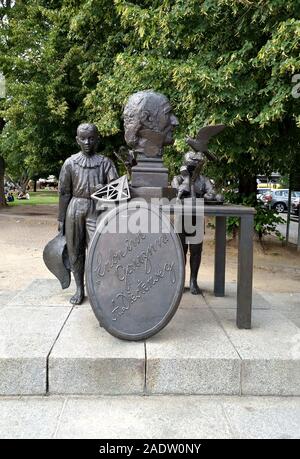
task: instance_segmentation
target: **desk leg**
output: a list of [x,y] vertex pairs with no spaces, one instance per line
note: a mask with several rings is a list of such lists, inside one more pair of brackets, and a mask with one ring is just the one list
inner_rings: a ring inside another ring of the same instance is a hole
[[251,329],[252,293],[253,269],[253,222],[254,218],[253,215],[245,215],[240,218],[239,239],[238,266],[237,304],[237,328]]
[[223,297],[225,293],[225,271],[226,249],[226,217],[216,217],[215,221],[216,225],[215,234],[215,259],[214,282],[214,292],[215,296],[219,297]]

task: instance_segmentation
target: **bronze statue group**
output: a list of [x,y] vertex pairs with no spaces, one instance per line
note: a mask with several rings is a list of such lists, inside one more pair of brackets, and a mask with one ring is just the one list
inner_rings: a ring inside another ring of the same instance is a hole
[[[99,134],[95,124],[85,123],[78,126],[76,139],[81,151],[66,159],[61,170],[59,180],[59,204],[58,229],[60,237],[65,238],[68,262],[66,268],[72,271],[76,285],[76,291],[70,301],[74,304],[80,304],[84,297],[84,274],[86,250],[95,231],[99,213],[96,209],[96,203],[91,195],[119,177],[112,161],[106,157],[97,153]],[[169,101],[163,94],[148,90],[135,93],[129,99],[124,109],[124,120],[125,140],[130,150],[127,159],[128,168],[135,164],[137,157],[154,158],[163,156],[164,146],[174,143],[173,132],[179,123],[173,112]],[[215,160],[214,155],[207,150],[209,139],[223,129],[223,125],[205,127],[200,130],[196,139],[187,138],[187,143],[193,149],[184,155],[183,162],[179,175],[173,178],[171,186],[176,189],[178,199],[184,199],[188,197],[198,197],[208,201],[222,202],[223,197],[216,192],[210,179],[201,174],[202,169],[206,159]],[[188,244],[184,230],[180,235],[185,258],[189,248],[191,273],[190,282],[190,293],[195,294],[202,293],[197,282],[203,243]],[[55,271],[53,255],[49,256],[49,251],[53,251],[53,246],[49,247],[48,253],[44,253],[45,263]],[[63,287],[67,286],[69,282],[65,280]],[[66,260],[66,253],[64,249],[64,260]]]

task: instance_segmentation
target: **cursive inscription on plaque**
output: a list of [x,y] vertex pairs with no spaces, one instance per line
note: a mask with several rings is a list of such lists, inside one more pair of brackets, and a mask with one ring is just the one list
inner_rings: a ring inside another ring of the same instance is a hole
[[138,280],[137,283],[137,288],[135,288],[133,292],[129,287],[123,292],[116,294],[114,299],[112,299],[113,306],[112,315],[113,315],[112,320],[116,321],[118,316],[122,316],[138,299],[142,298],[142,295],[146,295],[156,284],[168,274],[170,282],[173,284],[176,282],[176,276],[174,262],[170,263],[165,263],[163,267],[159,266],[151,275],[142,281]]
[[131,306],[146,295],[150,293],[152,289],[164,279],[171,284],[176,284],[176,271],[174,262],[166,262],[162,264],[159,254],[161,249],[169,243],[170,236],[165,232],[147,244],[146,238],[146,234],[139,233],[131,239],[125,239],[125,248],[115,251],[111,251],[108,258],[104,258],[100,252],[97,257],[97,261],[94,270],[96,274],[96,283],[101,285],[105,281],[110,282],[105,278],[109,274],[117,278],[120,284],[120,291],[115,294],[112,300],[112,320],[115,321],[130,309]]
[[146,237],[146,235],[139,232],[136,237],[130,240],[128,239],[125,240],[125,249],[116,251],[111,253],[109,259],[104,261],[102,258],[102,253],[98,254],[96,266],[94,270],[96,274],[97,278],[96,283],[99,284],[101,283],[101,280],[105,275],[107,273],[114,269],[117,264],[124,258],[134,250],[134,248],[138,246]]

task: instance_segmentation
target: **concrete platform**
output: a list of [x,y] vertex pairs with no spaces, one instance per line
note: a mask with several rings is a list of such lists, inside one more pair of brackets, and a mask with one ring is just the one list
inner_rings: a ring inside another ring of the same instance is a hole
[[113,337],[98,325],[87,301],[83,305],[74,308],[68,302],[73,290],[62,292],[57,281],[37,280],[13,298],[3,296],[0,327],[0,395],[44,394],[115,395],[133,394],[148,395],[156,394],[215,395],[300,395],[300,331],[297,325],[300,320],[300,304],[297,310],[297,298],[290,303],[286,297],[269,302],[270,297],[264,292],[254,292],[253,328],[249,330],[238,330],[235,325],[235,310],[234,285],[229,285],[225,298],[216,298],[211,294],[211,285],[205,285],[203,296],[193,296],[185,291],[179,310],[167,327],[158,334],[145,342],[125,342]]
[[47,389],[48,369],[48,358],[52,348],[72,308],[67,306],[59,307],[31,307],[23,308],[13,306],[9,307],[3,307],[1,311],[0,332],[0,395],[37,394],[45,394]]
[[16,295],[8,302],[9,306],[56,306],[70,306],[69,301],[75,290],[73,281],[68,289],[62,290],[58,281],[54,278],[52,279],[37,279],[32,282],[23,290]]
[[143,394],[145,379],[145,347],[143,342],[130,342],[122,341],[110,335],[100,326],[91,309],[78,307],[73,310],[71,315],[54,346],[49,357],[49,393],[58,394]]
[[170,324],[160,333],[151,338],[146,342],[147,362],[146,389],[148,394],[240,394],[240,372],[241,364],[239,356],[221,327],[216,321],[212,312],[206,308],[179,309]]

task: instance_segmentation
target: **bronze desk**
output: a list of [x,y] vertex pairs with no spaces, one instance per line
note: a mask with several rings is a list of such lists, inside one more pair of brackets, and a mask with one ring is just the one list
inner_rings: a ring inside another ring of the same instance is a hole
[[[238,257],[237,294],[237,315],[236,322],[238,328],[251,329],[252,295],[253,273],[253,233],[255,208],[238,205],[222,204],[224,205],[204,205],[204,216],[215,217],[216,222],[215,229],[215,255],[214,278],[214,294],[219,297],[223,297],[225,293],[225,272],[226,250],[226,217],[237,217],[240,219],[239,234]],[[162,206],[165,211],[172,213],[176,213],[176,206],[170,206]],[[192,212],[192,205],[189,210]]]

